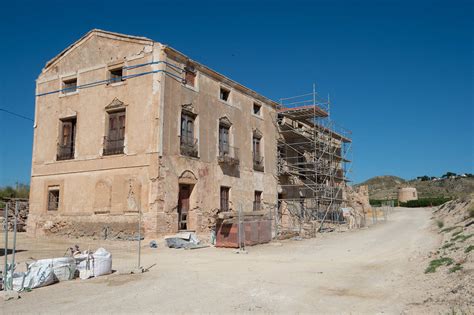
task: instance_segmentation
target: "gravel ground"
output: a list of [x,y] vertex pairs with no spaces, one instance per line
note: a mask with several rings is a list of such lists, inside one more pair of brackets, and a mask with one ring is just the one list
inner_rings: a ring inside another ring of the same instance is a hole
[[[114,274],[93,279],[67,281],[21,294],[21,299],[0,302],[4,314],[17,313],[228,313],[389,313],[393,314],[408,313],[418,314],[434,311],[423,304],[430,289],[424,271],[429,261],[429,253],[440,246],[441,236],[434,231],[431,209],[414,209],[396,208],[390,216],[388,222],[355,231],[322,234],[314,239],[299,241],[288,240],[248,248],[248,254],[236,254],[230,249],[207,248],[192,250],[177,250],[164,248],[161,241],[158,249],[148,248],[145,242],[142,252],[142,265],[147,266],[155,265],[148,272],[136,275],[125,274],[136,265],[136,242],[118,242],[66,240],[34,240],[20,234],[18,243],[23,252],[18,253],[18,260],[23,261],[30,257],[39,258],[62,256],[66,248],[78,242],[82,249],[103,246],[113,253],[113,268],[117,270]],[[436,313],[443,312],[440,306]]]

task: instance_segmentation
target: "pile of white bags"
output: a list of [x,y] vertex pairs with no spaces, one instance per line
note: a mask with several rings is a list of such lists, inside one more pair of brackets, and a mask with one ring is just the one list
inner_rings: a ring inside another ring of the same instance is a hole
[[79,252],[72,257],[62,257],[58,258],[37,260],[27,266],[27,272],[15,272],[12,279],[9,272],[7,279],[10,288],[16,291],[22,291],[41,287],[49,285],[59,281],[73,280],[78,269],[80,279],[87,279],[91,277],[96,277],[112,273],[112,255],[102,247],[93,253],[86,252],[82,253]]
[[32,289],[41,287],[46,286],[52,284],[57,281],[57,279],[54,273],[54,270],[50,263],[43,261],[37,261],[29,265],[27,273],[14,273],[12,282],[12,286],[15,291],[21,291],[24,289]]

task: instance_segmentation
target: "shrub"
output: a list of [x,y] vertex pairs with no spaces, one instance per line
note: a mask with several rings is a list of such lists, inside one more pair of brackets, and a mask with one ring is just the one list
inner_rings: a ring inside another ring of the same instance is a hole
[[447,227],[441,230],[440,232],[450,232],[455,229],[459,227],[457,226],[453,226],[451,227]]
[[450,268],[448,272],[450,273],[454,273],[455,272],[463,269],[464,268],[460,265],[462,264],[457,263],[456,265]]
[[451,239],[451,241],[455,241],[460,240],[458,241],[463,242],[473,236],[474,236],[474,234],[465,235],[463,234],[459,234],[457,235]]
[[428,273],[434,273],[438,267],[439,267],[443,265],[449,266],[450,265],[453,263],[453,259],[452,259],[448,257],[442,257],[438,259],[436,259],[431,261],[429,265],[425,270],[425,274]]
[[438,206],[443,204],[453,199],[449,197],[434,197],[432,198],[421,198],[417,200],[411,200],[405,203],[400,202],[400,206],[403,207],[415,208],[416,207],[425,207]]
[[441,220],[437,220],[436,223],[437,225],[440,229],[443,228],[444,224],[445,223]]
[[448,248],[454,245],[456,243],[451,242],[449,243],[444,244],[441,248],[444,249]]
[[465,250],[465,251],[463,252],[468,253],[474,250],[474,245],[469,245]]

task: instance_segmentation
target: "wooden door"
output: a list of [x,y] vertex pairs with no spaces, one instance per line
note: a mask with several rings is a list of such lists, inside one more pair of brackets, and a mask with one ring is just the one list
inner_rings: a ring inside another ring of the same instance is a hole
[[190,195],[191,189],[190,185],[179,185],[178,209],[178,230],[187,230],[188,228],[187,224],[188,214],[190,207]]

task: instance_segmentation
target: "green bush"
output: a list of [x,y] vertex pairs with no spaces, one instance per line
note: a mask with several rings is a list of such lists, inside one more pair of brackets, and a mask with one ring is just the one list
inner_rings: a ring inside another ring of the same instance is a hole
[[444,224],[444,222],[442,220],[438,220],[436,221],[437,225],[440,229],[443,228]]
[[453,273],[457,271],[461,270],[464,268],[460,265],[462,264],[457,263],[457,264],[449,269],[449,273]]
[[[440,232],[450,232],[459,227],[460,226],[453,226],[451,227],[447,227],[441,230]],[[462,232],[461,230],[460,232]],[[457,231],[456,233],[458,233]]]
[[417,200],[411,200],[407,202],[404,203],[400,202],[400,206],[403,207],[415,208],[418,207],[432,207],[441,205],[453,199],[449,197],[434,197],[432,198],[421,198]]
[[438,259],[436,259],[431,261],[428,267],[426,268],[425,273],[434,273],[438,267],[442,266],[443,265],[449,266],[450,265],[453,263],[453,259],[452,259],[448,257],[442,257]]
[[459,234],[455,236],[451,239],[451,241],[455,241],[460,240],[458,241],[463,242],[473,236],[474,236],[474,234],[465,235],[463,234]]
[[474,245],[469,245],[465,250],[465,251],[463,252],[468,253],[474,250]]

